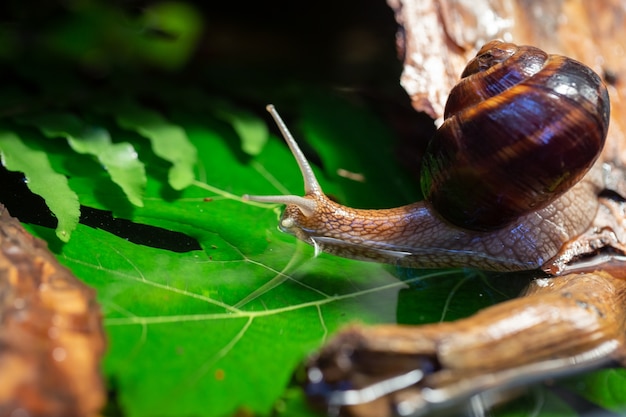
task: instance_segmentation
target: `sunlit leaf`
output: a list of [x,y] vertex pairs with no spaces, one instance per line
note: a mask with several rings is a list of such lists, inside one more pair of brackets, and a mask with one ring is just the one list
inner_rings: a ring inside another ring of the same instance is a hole
[[173,164],[169,172],[169,183],[175,190],[181,190],[190,185],[195,177],[193,169],[197,161],[197,150],[190,142],[184,129],[180,126],[172,123],[155,111],[125,102],[107,110],[114,112],[117,121],[122,127],[135,131],[150,140],[154,154]]
[[0,151],[3,165],[9,170],[24,173],[29,189],[34,193],[43,197],[51,212],[57,217],[58,223],[56,230],[57,237],[65,242],[69,241],[71,235],[77,226],[80,214],[80,208],[77,195],[70,188],[66,177],[54,171],[50,164],[48,157],[43,151],[29,147],[22,139],[12,132],[5,130],[0,130]]
[[127,142],[112,143],[108,130],[103,127],[89,125],[81,121],[77,116],[67,113],[49,113],[44,115],[25,117],[18,119],[22,123],[38,127],[47,137],[61,137],[66,138],[72,149],[78,153],[91,155],[97,158],[99,162],[111,177],[112,181],[119,185],[131,203],[137,206],[143,206],[142,198],[146,183],[146,178],[144,164],[140,161],[133,145]]

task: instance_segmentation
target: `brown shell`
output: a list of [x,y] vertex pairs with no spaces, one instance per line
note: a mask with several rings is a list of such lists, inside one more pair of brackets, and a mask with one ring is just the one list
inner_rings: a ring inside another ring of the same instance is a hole
[[459,83],[451,92],[446,106],[444,123],[430,142],[422,164],[422,190],[426,199],[444,219],[460,227],[475,230],[494,230],[511,223],[523,215],[543,208],[579,181],[594,163],[603,147],[608,128],[610,107],[607,91],[599,76],[580,62],[559,55],[549,55],[537,48],[492,41],[484,46],[467,66]]

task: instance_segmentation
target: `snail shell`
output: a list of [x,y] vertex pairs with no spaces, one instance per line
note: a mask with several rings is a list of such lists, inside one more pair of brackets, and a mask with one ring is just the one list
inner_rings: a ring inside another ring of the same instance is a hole
[[304,180],[305,195],[243,196],[243,200],[287,204],[280,222],[281,229],[314,246],[317,254],[322,251],[346,257],[421,268],[474,267],[487,270],[508,271],[541,268],[552,273],[561,273],[564,262],[575,258],[577,254],[566,249],[567,245],[588,228],[598,209],[598,195],[604,187],[601,166],[594,163],[602,150],[609,122],[609,101],[606,89],[597,75],[586,66],[565,57],[551,55],[532,47],[517,46],[496,41],[486,45],[468,66],[459,85],[454,88],[446,107],[445,121],[429,145],[423,164],[422,187],[427,200],[395,208],[373,210],[349,208],[333,201],[324,194],[312,168],[273,106],[268,106],[299,166]]
[[607,90],[599,76],[583,64],[566,57],[548,54],[537,48],[493,41],[484,46],[467,66],[460,81],[452,90],[446,105],[443,124],[429,144],[422,164],[421,179],[422,191],[426,199],[443,218],[460,227],[476,230],[498,229],[525,214],[541,209],[560,196],[585,175],[597,158],[604,145],[609,123],[609,100]]

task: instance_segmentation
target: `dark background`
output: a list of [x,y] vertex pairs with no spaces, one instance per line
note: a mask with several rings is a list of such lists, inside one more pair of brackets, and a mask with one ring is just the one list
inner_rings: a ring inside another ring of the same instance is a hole
[[[11,98],[0,101],[0,117],[7,119],[19,114],[59,108],[81,111],[102,99],[130,93],[166,113],[171,104],[166,97],[169,90],[190,88],[203,95],[227,100],[268,119],[264,109],[267,103],[276,104],[285,119],[297,119],[302,98],[321,92],[346,98],[372,108],[397,134],[388,140],[394,148],[398,164],[417,179],[419,175],[419,156],[433,130],[432,120],[414,111],[399,81],[402,65],[396,46],[397,26],[392,11],[384,1],[361,2],[356,0],[303,2],[278,1],[256,2],[186,2],[201,21],[201,31],[189,55],[175,68],[145,59],[137,39],[148,42],[175,44],[179,34],[160,26],[158,22],[146,25],[141,19],[157,2],[133,1],[39,1],[11,1],[0,4],[0,75],[3,93]],[[42,201],[31,197],[18,176],[0,172],[0,179],[5,185],[0,197],[13,214],[27,221],[52,227],[54,223]]]

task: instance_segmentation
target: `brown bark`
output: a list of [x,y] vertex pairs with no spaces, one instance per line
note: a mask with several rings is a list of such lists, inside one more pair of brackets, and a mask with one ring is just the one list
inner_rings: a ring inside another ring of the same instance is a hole
[[[545,378],[593,368],[617,360],[624,361],[626,313],[626,280],[607,272],[571,274],[556,278],[540,279],[533,282],[524,296],[489,308],[463,320],[419,326],[384,325],[372,327],[353,326],[340,332],[311,362],[309,374],[324,375],[311,391],[326,393],[340,386],[350,385],[352,401],[344,393],[322,399],[328,406],[340,408],[341,414],[362,417],[395,416],[399,406],[418,414],[459,403],[484,390],[511,387]],[[368,390],[379,383],[384,395],[368,398]],[[398,387],[391,387],[393,377],[407,380]],[[413,381],[406,376],[416,371],[420,373]]]
[[60,265],[47,248],[45,243],[27,233],[16,219],[12,218],[4,207],[0,205],[0,416],[28,415],[32,417],[64,417],[97,415],[105,400],[105,392],[100,371],[100,362],[105,346],[100,310],[95,300],[95,292],[74,277],[69,270]]

